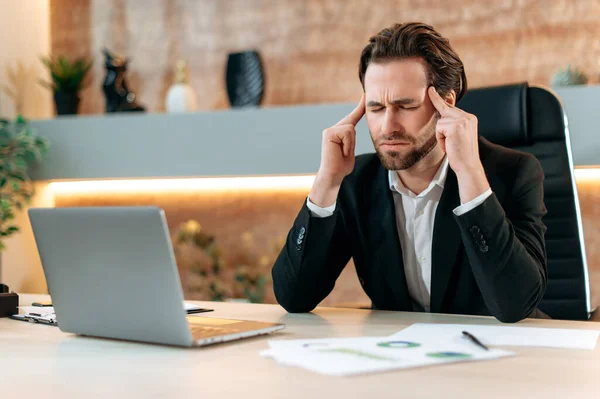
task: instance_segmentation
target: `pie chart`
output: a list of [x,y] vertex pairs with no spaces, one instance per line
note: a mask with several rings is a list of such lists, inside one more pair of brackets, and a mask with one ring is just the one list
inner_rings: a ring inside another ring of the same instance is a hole
[[397,349],[404,348],[416,348],[421,346],[421,344],[415,342],[405,341],[387,341],[385,342],[381,342],[377,344],[377,346],[385,348],[393,348]]
[[435,358],[444,359],[466,359],[472,357],[472,355],[466,353],[454,352],[434,352],[432,353],[427,353],[427,355],[426,356]]

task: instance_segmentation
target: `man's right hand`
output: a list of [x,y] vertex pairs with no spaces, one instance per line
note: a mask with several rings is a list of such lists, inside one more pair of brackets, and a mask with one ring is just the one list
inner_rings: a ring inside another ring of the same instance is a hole
[[363,94],[359,103],[353,111],[333,126],[324,130],[322,137],[322,142],[321,161],[319,169],[309,196],[311,202],[320,207],[332,206],[335,202],[343,179],[353,171],[355,162],[355,145],[356,137],[355,126],[362,118],[365,113],[365,95]]

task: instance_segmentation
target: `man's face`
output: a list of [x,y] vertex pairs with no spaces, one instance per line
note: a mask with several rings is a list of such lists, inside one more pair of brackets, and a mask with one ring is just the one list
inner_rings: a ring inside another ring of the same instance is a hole
[[366,70],[364,81],[366,100],[366,117],[368,126],[377,154],[385,168],[389,170],[402,170],[410,168],[426,156],[437,144],[435,129],[438,115],[427,94],[427,88],[426,65],[424,61],[416,58],[392,61],[382,63],[371,63]]

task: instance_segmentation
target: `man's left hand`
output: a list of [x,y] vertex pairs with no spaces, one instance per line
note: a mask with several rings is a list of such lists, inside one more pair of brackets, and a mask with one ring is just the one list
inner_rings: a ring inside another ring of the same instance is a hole
[[428,90],[430,100],[440,115],[436,128],[436,137],[440,146],[447,155],[450,166],[457,176],[461,201],[464,204],[484,193],[489,186],[479,155],[477,118],[473,115],[466,112],[447,103],[438,93],[432,85]]

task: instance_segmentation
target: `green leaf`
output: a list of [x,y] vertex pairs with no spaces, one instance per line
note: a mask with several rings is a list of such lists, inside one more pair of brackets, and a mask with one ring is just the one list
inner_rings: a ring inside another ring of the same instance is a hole
[[8,176],[13,179],[19,180],[23,182],[27,179],[25,175],[21,173],[8,173]]
[[55,84],[52,84],[40,79],[39,78],[38,83],[41,85],[51,90],[55,90],[56,87]]
[[21,156],[20,156],[14,160],[15,166],[17,166],[17,168],[22,170],[26,169],[28,165],[27,164],[26,160]]

